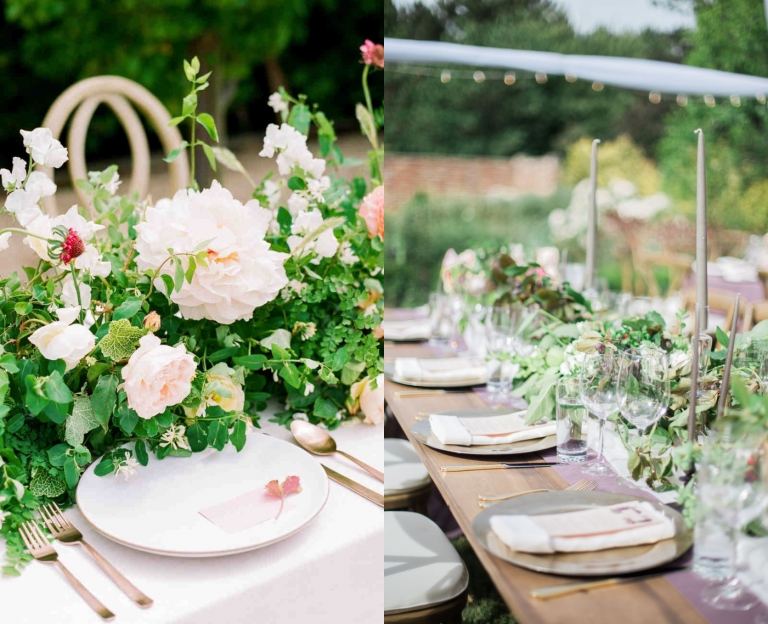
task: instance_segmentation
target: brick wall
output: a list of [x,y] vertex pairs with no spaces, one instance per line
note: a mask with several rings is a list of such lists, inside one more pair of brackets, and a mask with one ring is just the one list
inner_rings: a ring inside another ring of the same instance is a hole
[[384,172],[387,210],[396,210],[405,204],[417,193],[425,193],[434,197],[460,196],[510,199],[525,194],[548,196],[556,190],[560,175],[560,164],[558,158],[550,155],[541,157],[517,156],[511,158],[457,157],[414,154],[394,154],[390,152],[386,154]]

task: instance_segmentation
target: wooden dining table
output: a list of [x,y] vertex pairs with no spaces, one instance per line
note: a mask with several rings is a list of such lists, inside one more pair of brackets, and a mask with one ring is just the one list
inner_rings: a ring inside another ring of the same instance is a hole
[[[691,601],[669,575],[640,580],[607,588],[576,593],[550,600],[541,600],[531,597],[529,592],[536,588],[581,580],[533,572],[502,560],[485,550],[472,526],[474,519],[481,510],[477,495],[500,495],[540,488],[558,490],[567,487],[568,483],[555,468],[547,467],[489,470],[466,472],[441,472],[443,465],[474,465],[499,460],[499,456],[483,459],[444,453],[421,444],[412,434],[413,425],[431,412],[488,407],[482,394],[472,390],[416,395],[415,388],[398,384],[387,379],[385,383],[385,401],[416,450],[448,507],[514,617],[522,624],[617,624],[696,624],[704,622],[753,622],[754,615],[731,612],[707,612]],[[385,360],[390,361],[397,357],[427,357],[436,355],[435,350],[425,344],[387,343],[385,347]],[[523,458],[537,462],[538,456],[514,456],[515,462]]]

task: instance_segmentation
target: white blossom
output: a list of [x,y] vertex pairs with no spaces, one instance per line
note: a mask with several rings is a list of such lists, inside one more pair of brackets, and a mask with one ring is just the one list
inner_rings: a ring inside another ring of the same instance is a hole
[[288,102],[285,100],[283,98],[279,92],[274,92],[269,96],[268,101],[268,106],[276,113],[280,113],[287,112],[289,107]]
[[64,164],[68,158],[67,150],[57,139],[53,138],[52,132],[47,128],[37,128],[32,131],[21,130],[24,145],[34,161],[38,164],[51,167],[57,168]]
[[[307,236],[318,230],[323,225],[324,220],[319,210],[315,209],[300,214],[294,219],[291,230],[292,234],[287,240],[290,250],[294,251],[300,246]],[[332,228],[329,227],[304,245],[301,251],[302,256],[314,251],[316,257],[312,259],[312,263],[317,264],[324,258],[328,258],[335,255],[339,245]]]
[[10,170],[4,168],[0,169],[0,178],[3,188],[7,191],[11,191],[23,183],[26,177],[26,161],[15,156],[12,160],[12,169]]

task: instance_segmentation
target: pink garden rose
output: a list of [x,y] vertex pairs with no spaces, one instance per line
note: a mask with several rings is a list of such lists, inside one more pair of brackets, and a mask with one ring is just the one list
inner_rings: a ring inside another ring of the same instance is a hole
[[[379,375],[376,380],[376,388],[372,387],[372,381],[368,376],[360,381],[353,384],[350,389],[350,395],[353,402],[359,404],[359,410],[363,413],[365,423],[376,425],[384,422],[384,379],[383,375]],[[352,411],[357,412],[354,408]]]
[[161,344],[161,340],[153,334],[147,334],[141,338],[138,349],[133,353],[122,372],[122,376],[129,407],[135,410],[141,418],[148,419],[162,413],[168,407],[178,404],[186,398],[190,391],[196,368],[192,355],[188,353],[183,345],[173,347]]
[[370,237],[378,236],[384,239],[384,186],[379,186],[363,198],[359,210],[359,214],[366,222]]
[[380,44],[376,44],[370,40],[366,39],[360,47],[362,62],[367,65],[372,65],[383,70],[384,66],[384,46]]

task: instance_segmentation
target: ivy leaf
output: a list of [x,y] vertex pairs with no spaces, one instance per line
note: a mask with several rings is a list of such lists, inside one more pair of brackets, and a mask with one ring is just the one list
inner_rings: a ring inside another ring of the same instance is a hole
[[143,300],[138,298],[130,298],[125,301],[116,308],[113,314],[113,320],[129,319],[136,315],[141,308]]
[[46,472],[39,472],[31,481],[29,489],[35,496],[39,497],[56,498],[65,492],[66,488],[66,484],[61,480],[53,476]]
[[117,399],[117,390],[118,380],[115,375],[103,375],[98,381],[90,401],[94,419],[106,429],[108,422],[114,411]]
[[64,381],[62,375],[57,371],[53,371],[45,380],[43,386],[45,397],[52,402],[62,404],[67,404],[73,402],[73,396],[71,391]]
[[84,396],[79,396],[74,399],[74,404],[72,412],[67,419],[65,427],[65,441],[72,446],[78,446],[83,444],[85,434],[94,429],[100,426],[100,422],[96,417],[89,398]]
[[238,452],[241,451],[245,444],[246,440],[246,423],[239,419],[234,425],[233,429],[230,435],[230,440]]
[[68,456],[65,461],[63,466],[66,485],[71,489],[75,488],[79,480],[80,472],[79,468],[76,463],[74,457]]
[[134,351],[141,337],[145,335],[146,331],[144,328],[139,328],[132,326],[128,320],[124,318],[119,320],[110,322],[108,333],[99,341],[98,346],[101,350],[104,356],[114,361],[118,361],[129,358]]

